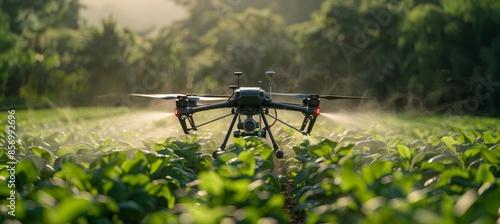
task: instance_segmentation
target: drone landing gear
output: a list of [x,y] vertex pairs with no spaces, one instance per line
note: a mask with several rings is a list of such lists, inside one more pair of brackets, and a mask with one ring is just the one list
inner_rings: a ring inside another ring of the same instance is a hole
[[222,151],[224,151],[230,135],[231,131],[232,130],[237,119],[239,114],[235,114],[232,120],[227,133],[219,149],[213,152],[213,157],[216,158],[217,158],[218,155],[222,154]]
[[[243,133],[239,131],[235,131],[234,135],[235,137],[252,136],[266,137],[266,131],[269,136],[273,145],[274,152],[275,156],[279,159],[283,158],[284,154],[282,150],[280,150],[273,136],[266,118],[265,119],[265,115],[262,111],[259,115],[264,123],[266,127],[254,133]],[[238,117],[241,114],[237,113],[236,113],[233,118],[223,142],[220,147],[221,148],[213,152],[213,158],[217,158],[218,155],[222,154],[225,149],[226,145],[228,141],[232,130]]]
[[216,158],[224,152],[224,150],[219,149],[215,151],[214,151],[212,155],[214,159],[215,158]]
[[275,156],[279,159],[283,158],[284,154],[282,150],[280,150],[273,136],[266,118],[265,115],[266,114],[261,113],[260,115],[264,123],[266,128],[265,129],[268,133],[270,138],[273,145],[274,152]]

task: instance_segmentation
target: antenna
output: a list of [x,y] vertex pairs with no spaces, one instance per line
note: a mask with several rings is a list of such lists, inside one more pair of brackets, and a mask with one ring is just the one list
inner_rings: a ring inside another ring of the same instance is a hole
[[240,76],[243,75],[243,72],[234,72],[234,76],[235,75],[238,77],[237,81],[238,79],[237,84],[238,89],[240,86]]
[[272,76],[278,74],[274,71],[266,71],[265,73],[267,76],[268,74],[270,78],[269,87],[269,98],[272,99],[272,94],[271,96],[272,90]]

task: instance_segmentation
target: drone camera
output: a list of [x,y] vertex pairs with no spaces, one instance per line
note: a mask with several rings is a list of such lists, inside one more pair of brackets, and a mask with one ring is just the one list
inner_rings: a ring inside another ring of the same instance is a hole
[[238,129],[242,129],[246,132],[252,132],[256,129],[259,128],[259,123],[257,122],[252,118],[247,118],[246,120],[238,124]]

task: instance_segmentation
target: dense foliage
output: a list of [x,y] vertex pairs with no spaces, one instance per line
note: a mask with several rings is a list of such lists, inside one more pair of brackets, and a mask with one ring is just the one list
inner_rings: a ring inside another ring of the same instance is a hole
[[394,119],[377,115],[378,127],[349,130],[342,133],[336,133],[314,145],[306,141],[294,147],[295,157],[286,162],[288,173],[293,179],[296,210],[305,213],[308,223],[326,222],[331,223],[490,223],[498,222],[500,203],[496,198],[500,198],[500,135],[495,118],[491,120],[460,116],[460,120],[440,117],[411,117]]
[[53,0],[20,3],[14,0],[1,0],[0,18],[5,22],[0,27],[0,77],[0,101],[3,107],[45,107],[51,105],[85,105],[94,104],[117,105],[134,103],[124,95],[128,93],[185,92],[225,93],[226,87],[234,81],[231,72],[241,70],[248,74],[243,80],[244,84],[257,85],[257,81],[265,79],[263,72],[268,69],[278,70],[283,84],[276,87],[283,91],[307,91],[342,94],[367,94],[375,97],[384,108],[442,111],[455,114],[478,113],[497,115],[500,111],[494,99],[499,97],[498,84],[500,45],[500,14],[500,2],[493,0],[436,1],[418,0],[366,0],[284,1],[233,1],[211,0],[207,1],[175,0],[189,9],[189,17],[151,34],[118,28],[113,18],[104,19],[100,27],[87,26],[77,14],[82,7],[78,0]]
[[[140,139],[142,144],[133,144],[129,141],[137,137],[129,132],[141,135],[142,130],[115,130],[123,137],[108,137],[122,114],[138,116],[144,111],[131,111],[121,108],[89,108],[70,111],[72,119],[60,111],[48,110],[33,114],[28,111],[18,111],[16,118],[19,122],[16,157],[16,218],[23,223],[248,223],[296,222],[363,223],[494,223],[499,221],[500,197],[500,132],[497,119],[470,117],[439,117],[359,115],[350,123],[348,115],[334,125],[323,116],[315,132],[323,137],[299,138],[288,128],[273,129],[280,144],[289,155],[285,159],[273,161],[272,148],[257,138],[233,139],[234,144],[220,157],[214,159],[209,155],[217,146],[217,139],[207,132],[182,138],[162,138],[155,140]],[[7,181],[9,174],[7,163],[9,159],[5,149],[8,144],[7,133],[2,129],[0,159],[0,190],[0,221],[13,217],[5,214],[9,195]],[[30,120],[30,116],[35,116],[39,123]]]

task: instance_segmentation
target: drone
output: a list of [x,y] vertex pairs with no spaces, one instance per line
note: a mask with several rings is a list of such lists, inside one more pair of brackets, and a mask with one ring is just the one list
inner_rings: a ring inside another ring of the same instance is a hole
[[[211,95],[205,94],[201,95],[183,94],[129,94],[133,96],[144,97],[167,100],[176,100],[176,107],[173,112],[179,121],[184,133],[188,134],[192,131],[197,131],[199,127],[233,115],[233,117],[226,135],[219,149],[213,152],[214,159],[223,152],[232,133],[235,138],[250,136],[256,136],[264,139],[268,135],[272,143],[275,157],[279,159],[283,158],[284,152],[280,149],[273,136],[271,128],[277,121],[305,135],[310,135],[317,118],[320,114],[320,99],[332,100],[345,99],[365,99],[369,97],[356,96],[322,95],[314,94],[292,93],[272,93],[272,77],[277,74],[275,71],[266,71],[265,73],[269,78],[269,91],[267,92],[260,87],[240,87],[240,77],[244,74],[241,72],[233,72],[237,79],[237,85],[232,85],[228,88],[232,89],[232,95]],[[194,121],[193,114],[200,112],[224,108],[230,108],[230,113],[198,125]],[[277,115],[277,110],[285,110],[301,112],[304,118],[299,129],[279,119]],[[302,104],[297,104],[281,102],[276,102],[272,100],[272,96],[282,96],[293,97],[302,99]],[[211,104],[197,104],[203,101],[219,101]],[[272,118],[274,120],[271,124],[266,117]],[[236,130],[232,131],[236,123]],[[274,110],[274,115],[269,111]],[[259,121],[255,120],[256,116]]]

